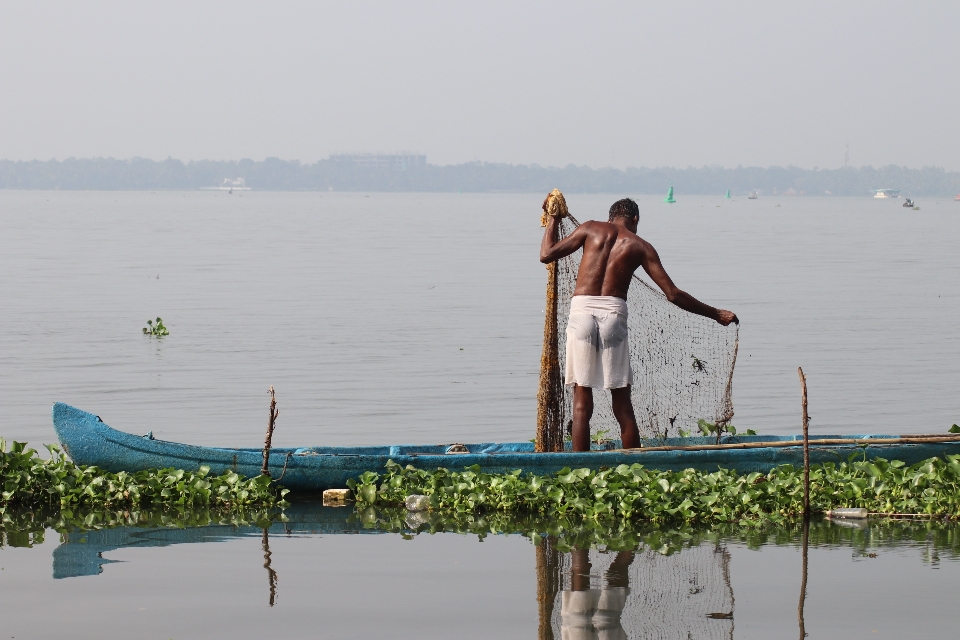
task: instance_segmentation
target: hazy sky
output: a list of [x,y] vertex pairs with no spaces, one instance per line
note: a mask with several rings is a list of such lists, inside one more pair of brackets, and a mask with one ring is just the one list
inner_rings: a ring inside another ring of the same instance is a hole
[[898,2],[517,2],[209,2],[0,2],[0,159],[34,159],[103,156],[195,159],[286,158],[312,162],[338,151],[419,151],[438,164],[478,160],[549,165],[584,164],[592,166],[785,165],[831,168],[844,165],[844,143],[849,141],[851,164],[960,167],[960,1]]

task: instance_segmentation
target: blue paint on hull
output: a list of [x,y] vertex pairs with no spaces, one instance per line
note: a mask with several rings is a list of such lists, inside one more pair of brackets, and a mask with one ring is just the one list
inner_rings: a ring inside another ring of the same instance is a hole
[[[766,472],[779,465],[803,466],[802,447],[765,447],[749,449],[689,451],[614,451],[600,449],[588,452],[534,453],[532,443],[479,443],[466,445],[470,453],[446,454],[448,444],[351,447],[332,447],[276,448],[271,450],[269,467],[273,476],[278,478],[286,464],[280,484],[294,491],[319,491],[347,486],[345,481],[367,471],[383,472],[388,460],[425,469],[447,468],[456,471],[476,464],[486,473],[506,473],[519,469],[527,473],[542,475],[568,468],[597,468],[637,463],[657,470],[680,470],[690,468],[710,472],[722,468],[735,470],[741,473]],[[53,405],[53,423],[63,449],[75,463],[95,466],[113,472],[173,467],[195,472],[204,464],[216,475],[232,470],[248,477],[258,476],[262,465],[261,449],[203,447],[170,442],[113,430],[94,415],[62,403]],[[811,446],[810,456],[812,464],[846,461],[853,452],[868,459],[880,457],[912,464],[933,457],[960,454],[960,442],[921,444],[875,444],[865,448],[855,445]],[[684,446],[716,443],[714,438],[692,437],[649,441],[648,446]],[[802,436],[726,436],[720,443],[774,441],[802,441]],[[882,435],[818,435],[817,438],[890,438]],[[604,449],[616,449],[620,443],[615,441],[604,445]]]

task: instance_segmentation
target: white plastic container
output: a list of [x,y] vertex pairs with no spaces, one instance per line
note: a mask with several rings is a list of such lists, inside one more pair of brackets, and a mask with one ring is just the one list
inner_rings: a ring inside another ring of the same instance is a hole
[[430,502],[429,497],[424,495],[408,495],[405,500],[405,506],[408,511],[417,512],[429,510]]
[[833,518],[864,519],[868,517],[868,510],[864,508],[840,508],[827,511],[825,516]]

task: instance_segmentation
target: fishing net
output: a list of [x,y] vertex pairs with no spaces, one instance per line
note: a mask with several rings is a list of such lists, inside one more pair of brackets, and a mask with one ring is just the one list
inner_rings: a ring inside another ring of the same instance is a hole
[[[727,424],[733,417],[732,381],[738,346],[738,325],[722,326],[715,321],[686,311],[669,302],[661,292],[635,274],[628,296],[630,358],[633,371],[632,401],[642,438],[662,438],[678,436],[681,431],[696,433],[699,419],[719,424]],[[569,432],[572,415],[573,387],[564,386],[566,327],[583,249],[547,266],[548,278],[545,329],[538,402],[537,451],[563,451],[564,431]],[[615,439],[619,433],[619,426],[613,414],[609,391],[598,389],[594,391],[594,412],[591,421],[591,433],[596,436],[606,433]],[[571,233],[580,224],[567,210],[562,194],[554,189],[540,224],[545,225],[547,215],[561,217],[559,228],[560,240]]]
[[[540,590],[552,601],[545,612],[541,606],[541,628],[538,637],[542,640],[596,637],[667,640],[695,638],[701,640],[732,638],[734,629],[733,615],[735,603],[729,572],[730,555],[724,547],[705,543],[667,556],[650,549],[636,551],[631,561],[625,554],[598,550],[589,551],[589,593],[573,594],[571,554],[555,554],[556,588],[551,584]],[[587,608],[577,603],[589,602]]]

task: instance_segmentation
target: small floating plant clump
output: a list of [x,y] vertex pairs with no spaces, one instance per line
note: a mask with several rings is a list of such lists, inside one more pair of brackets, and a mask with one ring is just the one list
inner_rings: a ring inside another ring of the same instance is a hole
[[[441,469],[427,471],[410,466],[404,467],[390,461],[384,474],[368,472],[348,482],[360,510],[368,506],[400,506],[408,495],[424,494],[430,498],[430,510],[442,514],[474,514],[498,512],[537,514],[553,518],[574,517],[598,520],[641,519],[656,522],[782,522],[803,514],[803,470],[787,464],[765,473],[741,474],[725,469],[710,473],[689,469],[681,471],[654,471],[637,464],[599,470],[567,469],[546,476],[524,475],[519,470],[506,474],[486,474],[477,465],[460,472]],[[879,459],[812,465],[810,473],[811,510],[822,513],[837,507],[864,507],[871,512],[923,514],[960,518],[960,456],[934,458],[909,466],[902,462]]]
[[35,449],[27,449],[24,443],[14,442],[7,452],[5,439],[0,438],[0,514],[5,514],[8,507],[27,508],[55,507],[61,509],[80,507],[132,508],[164,506],[182,508],[206,507],[227,510],[261,507],[285,506],[284,496],[289,492],[274,485],[269,477],[246,478],[231,471],[218,476],[210,476],[208,467],[202,466],[196,473],[173,468],[113,473],[91,466],[77,465],[65,458],[55,445],[45,445],[52,456],[48,459],[39,458]]
[[160,338],[169,335],[169,331],[165,326],[161,318],[157,316],[156,323],[152,320],[147,320],[147,327],[142,328],[142,333],[147,336]]

